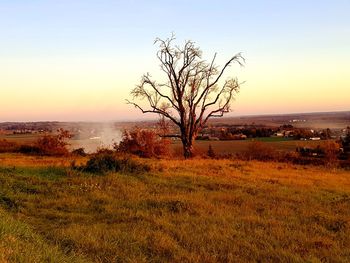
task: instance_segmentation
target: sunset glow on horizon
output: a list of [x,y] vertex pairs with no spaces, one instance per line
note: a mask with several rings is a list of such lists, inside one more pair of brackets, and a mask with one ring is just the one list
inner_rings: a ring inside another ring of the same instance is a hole
[[150,72],[155,79],[162,77],[156,57],[157,46],[152,44],[156,37],[166,38],[175,31],[177,43],[182,44],[187,39],[192,39],[202,48],[204,58],[210,60],[216,51],[221,65],[234,54],[241,52],[247,61],[245,67],[232,66],[227,76],[236,76],[241,82],[245,81],[233,104],[231,116],[258,114],[340,111],[350,110],[350,18],[348,14],[350,1],[309,1],[305,2],[285,1],[224,1],[217,3],[210,1],[148,1],[73,1],[19,1],[0,1],[0,94],[1,98],[0,121],[103,121],[140,119],[144,116],[136,109],[125,103],[131,90],[139,81],[142,73]]

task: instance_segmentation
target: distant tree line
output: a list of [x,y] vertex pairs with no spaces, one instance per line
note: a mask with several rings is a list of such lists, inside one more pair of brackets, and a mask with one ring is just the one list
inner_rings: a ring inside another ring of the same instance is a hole
[[333,134],[330,129],[326,129],[319,131],[311,131],[310,129],[302,128],[296,128],[291,125],[283,125],[279,127],[270,127],[250,126],[246,125],[242,127],[232,126],[227,125],[223,126],[222,125],[214,127],[205,127],[197,137],[197,139],[202,140],[208,139],[208,135],[215,137],[221,140],[231,140],[240,139],[235,135],[244,135],[248,138],[256,138],[269,137],[273,136],[277,134],[281,134],[281,136],[292,138],[296,140],[305,138],[306,139],[314,137],[320,137],[320,139],[330,139]]

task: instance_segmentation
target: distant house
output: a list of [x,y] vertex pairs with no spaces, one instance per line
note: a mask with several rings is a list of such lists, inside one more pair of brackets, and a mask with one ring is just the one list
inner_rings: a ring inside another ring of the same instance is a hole
[[310,140],[315,141],[321,140],[321,138],[319,137],[311,137]]
[[235,140],[243,140],[247,139],[247,136],[241,133],[242,134],[236,134],[232,136],[232,139]]
[[285,137],[293,137],[294,135],[294,131],[293,130],[289,130],[285,132]]

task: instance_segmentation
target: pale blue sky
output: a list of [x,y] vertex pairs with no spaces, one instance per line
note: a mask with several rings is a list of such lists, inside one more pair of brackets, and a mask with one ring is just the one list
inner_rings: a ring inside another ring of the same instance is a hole
[[[349,70],[350,48],[350,1],[216,1],[93,1],[89,0],[79,1],[0,0],[0,96],[1,100],[0,121],[52,119],[67,120],[105,120],[135,118],[142,116],[124,104],[124,99],[137,82],[142,73],[149,71],[157,74],[157,62],[154,56],[156,49],[152,41],[157,37],[166,38],[174,31],[180,43],[187,39],[195,40],[204,49],[204,56],[210,58],[214,52],[218,52],[221,61],[238,52],[242,52],[247,60],[246,68],[234,71],[239,79],[247,81],[233,108],[236,115],[309,111],[349,110],[350,92]],[[70,93],[70,99],[61,94]]]

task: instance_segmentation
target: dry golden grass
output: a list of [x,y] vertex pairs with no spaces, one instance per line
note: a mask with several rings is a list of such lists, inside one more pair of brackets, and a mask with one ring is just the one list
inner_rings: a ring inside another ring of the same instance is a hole
[[13,153],[8,153],[6,154],[0,154],[0,165],[10,167],[41,167],[58,166],[65,167],[70,166],[73,160],[77,164],[85,163],[87,159],[86,157],[74,156],[61,157],[47,156],[41,156],[29,155]]
[[0,204],[9,214],[26,223],[51,244],[57,245],[62,252],[79,254],[94,262],[350,262],[350,172],[346,170],[268,162],[196,159],[192,160],[143,160],[153,167],[151,172],[140,174],[123,174],[113,173],[102,176],[81,173],[65,167],[71,161],[61,158],[44,158],[42,166],[39,158],[14,155],[8,155],[0,161],[0,182],[3,186],[0,192]]

